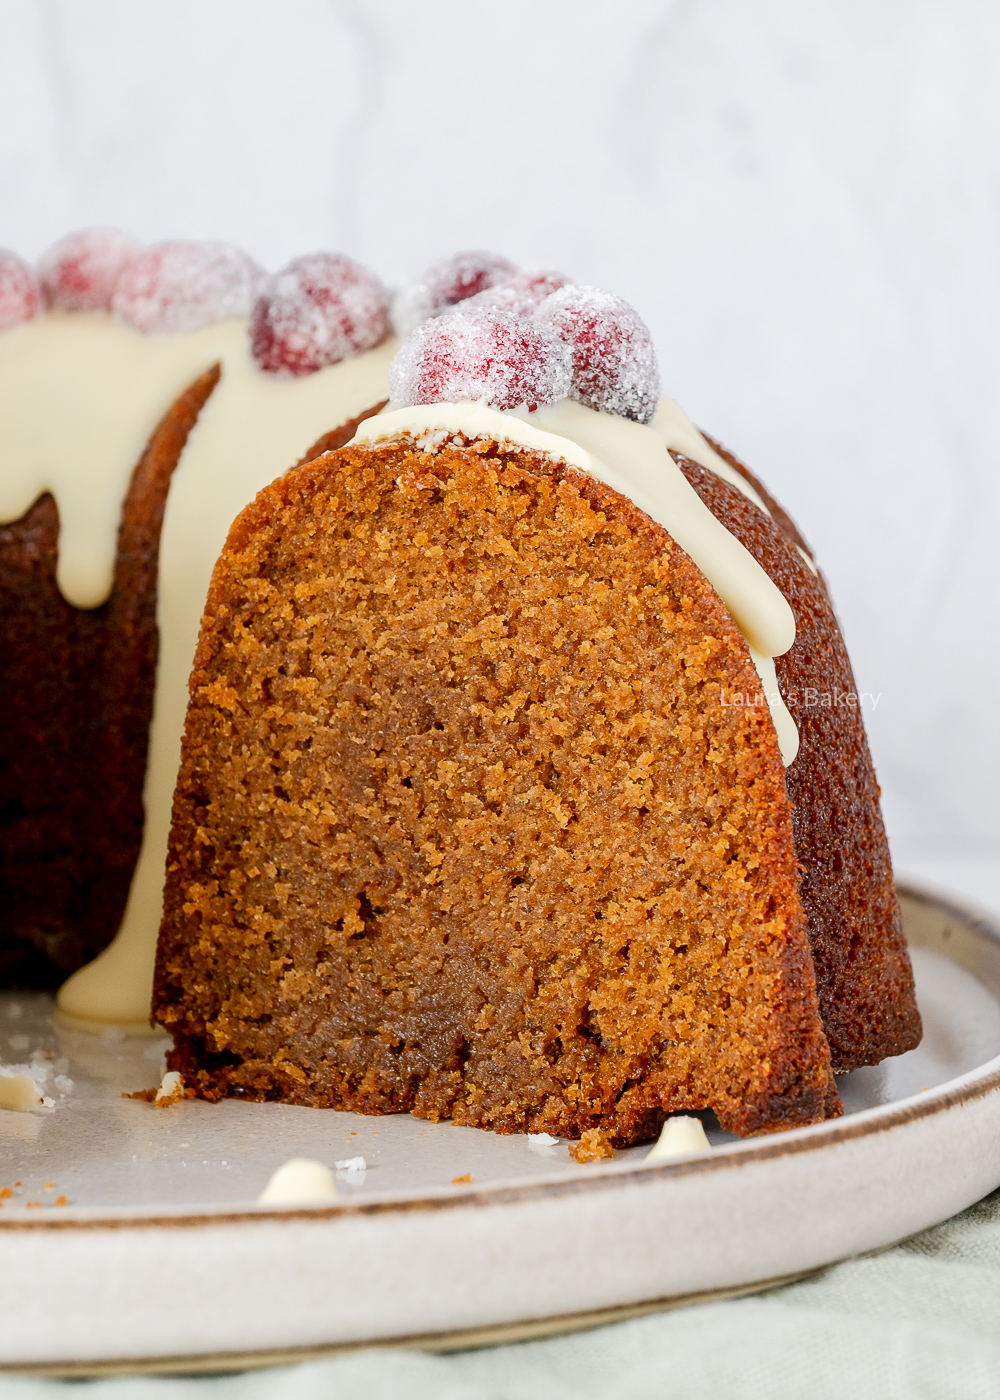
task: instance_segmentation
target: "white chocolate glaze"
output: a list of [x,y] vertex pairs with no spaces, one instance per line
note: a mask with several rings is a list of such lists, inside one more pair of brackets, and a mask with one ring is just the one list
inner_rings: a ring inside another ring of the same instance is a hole
[[[162,894],[173,791],[176,782],[188,695],[187,687],[210,578],[232,522],[259,491],[297,461],[319,437],[386,397],[388,366],[398,344],[392,340],[356,358],[294,380],[262,375],[253,364],[242,329],[223,355],[222,379],[203,409],[173,478],[165,512],[159,559],[158,616],[160,647],[144,796],[145,818],[143,843],[121,929],[112,944],[97,959],[72,976],[59,991],[59,1007],[75,1024],[147,1025],[156,943],[162,909]],[[209,367],[211,357],[196,372]]]
[[[662,397],[650,426],[660,433],[669,451],[680,453],[710,470],[734,486],[773,520],[771,513],[755,488],[711,446],[676,402]],[[786,767],[793,762],[798,753],[799,739],[797,727],[780,695],[773,658],[758,651],[748,644],[748,649],[757,670],[776,730],[783,762]],[[796,543],[795,548],[814,575],[819,575],[816,565],[808,554]]]
[[798,755],[799,737],[798,729],[780,694],[773,657],[758,652],[748,644],[748,650],[761,682],[763,695],[766,700],[776,732],[783,765],[788,767]]
[[772,657],[785,653],[795,639],[795,619],[784,596],[748,551],[722,525],[700,499],[666,449],[662,435],[653,428],[599,412],[568,399],[548,409],[499,413],[480,404],[441,404],[386,411],[360,425],[355,441],[376,441],[410,434],[429,442],[457,432],[469,441],[481,437],[527,447],[563,460],[619,491],[665,528],[705,574],[728,607],[747,644],[759,674],[785,765],[791,764],[798,750],[798,730],[779,693]]
[[753,486],[712,447],[675,401],[663,396],[659,402],[650,426],[659,433],[669,451],[676,451],[716,474],[735,487],[771,519],[771,514],[765,503]]
[[796,543],[795,547],[802,559],[815,576],[819,577],[819,571],[812,557],[800,546]]
[[[661,398],[650,426],[660,433],[669,451],[675,451],[702,465],[734,486],[773,520],[771,512],[753,486],[714,449],[673,400]],[[748,644],[748,649],[758,673],[775,727],[784,766],[789,766],[797,756],[799,745],[798,729],[780,694],[773,658],[756,650]],[[814,575],[818,575],[818,569],[809,555],[796,543],[795,548]]]
[[[660,433],[669,451],[675,451],[698,463],[730,483],[773,520],[770,510],[754,487],[711,446],[700,432],[690,421],[676,402],[667,398],[661,398],[650,426]],[[812,557],[799,545],[795,543],[794,547],[813,574],[819,577],[819,571]]]
[[795,624],[791,608],[777,587],[749,552],[716,518],[683,476],[656,429],[596,411],[568,398],[552,408],[542,408],[532,415],[541,427],[570,438],[588,451],[596,468],[593,474],[626,496],[665,528],[698,565],[726,604],[749,645],[768,656],[782,655],[794,642]]
[[100,312],[79,314],[51,313],[0,334],[0,523],[19,519],[45,491],[51,491],[59,509],[60,528],[57,582],[65,598],[79,608],[93,608],[106,600],[111,589],[122,505],[133,470],[157,423],[184,389],[215,362],[231,355],[245,342],[245,323],[232,320],[181,336],[146,336]]

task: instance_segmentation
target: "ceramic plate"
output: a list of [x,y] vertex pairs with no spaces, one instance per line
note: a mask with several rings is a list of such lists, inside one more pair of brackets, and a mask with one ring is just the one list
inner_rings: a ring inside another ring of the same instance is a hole
[[[35,1113],[0,1112],[0,1186],[11,1189],[0,1210],[0,1365],[84,1374],[121,1367],[188,1370],[285,1359],[381,1340],[443,1346],[532,1335],[770,1283],[897,1240],[955,1213],[1000,1184],[1000,928],[991,917],[956,899],[909,885],[900,890],[926,1033],[918,1050],[839,1079],[846,1115],[832,1123],[744,1142],[710,1127],[710,1155],[646,1166],[647,1146],[617,1152],[613,1161],[577,1166],[566,1149],[402,1116],[375,1118],[279,1105],[182,1103],[164,1110],[121,1096],[159,1082],[164,1041],[100,1039],[53,1025],[50,999],[6,992],[0,1000],[0,1062],[27,1066],[54,1105]],[[331,1165],[363,1156],[366,1167],[338,1170],[338,1200],[323,1207],[261,1208],[253,1203],[273,1170],[291,1156],[315,1157]]]

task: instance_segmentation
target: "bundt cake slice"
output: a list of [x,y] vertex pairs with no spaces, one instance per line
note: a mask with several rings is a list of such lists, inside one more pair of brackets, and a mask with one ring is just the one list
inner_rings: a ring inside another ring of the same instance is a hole
[[660,389],[649,329],[621,298],[538,271],[486,289],[448,311],[423,287],[419,321],[389,367],[390,408],[267,488],[237,520],[214,574],[196,658],[173,818],[154,991],[154,1017],[175,1036],[169,1063],[205,1099],[234,1095],[376,1112],[403,1111],[506,1131],[605,1132],[622,1145],[652,1134],[667,1113],[712,1108],[723,1126],[743,1135],[812,1123],[842,1111],[831,1074],[911,1049],[921,1034],[874,779],[851,670],[825,586],[795,525],[740,462],[704,438]]
[[174,816],[154,996],[154,1017],[175,1036],[169,1062],[198,1093],[441,1118],[502,1131],[543,1131],[572,1136],[599,1126],[622,1144],[650,1135],[669,1111],[712,1108],[726,1128],[745,1134],[809,1123],[840,1111],[817,999],[781,754],[768,708],[725,704],[725,694],[758,692],[761,684],[728,608],[672,537],[621,494],[552,456],[493,440],[450,440],[355,443],[300,468],[266,488],[236,522],[214,573],[195,664]]

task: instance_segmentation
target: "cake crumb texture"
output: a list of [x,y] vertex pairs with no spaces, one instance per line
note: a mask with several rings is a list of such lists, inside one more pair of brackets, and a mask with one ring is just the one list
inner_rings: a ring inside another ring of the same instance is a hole
[[153,1014],[176,1038],[167,1064],[208,1100],[230,1095],[380,1113],[405,1111],[467,1125],[626,1144],[656,1134],[666,1112],[713,1108],[723,1126],[742,1135],[809,1123],[840,1112],[818,1006],[783,769],[768,710],[720,704],[722,692],[759,688],[744,642],[714,590],[666,532],[614,491],[544,456],[483,442],[423,452],[410,443],[346,446],[273,482],[236,521],[214,574],[196,659],[173,821]]

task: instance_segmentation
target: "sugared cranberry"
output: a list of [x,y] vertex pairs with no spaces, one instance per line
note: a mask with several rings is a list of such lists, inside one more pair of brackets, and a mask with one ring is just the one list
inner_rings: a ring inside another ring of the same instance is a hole
[[130,237],[116,229],[94,228],[71,233],[51,246],[39,260],[38,271],[46,303],[51,308],[74,312],[97,310],[109,310],[116,284],[125,267],[138,252],[138,245]]
[[515,264],[501,255],[482,250],[472,250],[458,253],[433,265],[414,283],[402,289],[395,298],[392,313],[393,327],[398,335],[405,336],[430,317],[436,316],[495,285],[511,278],[517,271]]
[[535,320],[556,330],[572,351],[572,396],[584,405],[647,424],[654,414],[660,391],[659,371],[650,332],[634,308],[615,294],[586,286],[566,286],[540,303]]
[[389,386],[392,403],[397,407],[442,402],[482,402],[498,410],[552,403],[566,396],[570,386],[571,363],[568,349],[550,328],[493,307],[474,312],[460,309],[423,323],[408,337],[390,365]]
[[146,333],[188,332],[228,319],[247,316],[267,274],[244,251],[222,242],[174,240],[143,250],[123,268],[111,300],[114,317]]
[[251,349],[259,368],[269,373],[300,377],[352,357],[379,344],[389,332],[389,306],[386,288],[372,272],[345,255],[320,252],[296,258],[269,280],[253,310],[250,325]]
[[0,331],[35,317],[41,309],[42,303],[41,288],[30,266],[13,251],[0,248]]
[[571,284],[571,279],[560,272],[549,269],[529,269],[517,273],[509,279],[478,293],[469,300],[468,306],[502,308],[519,315],[530,317],[541,303],[545,299],[556,291]]

